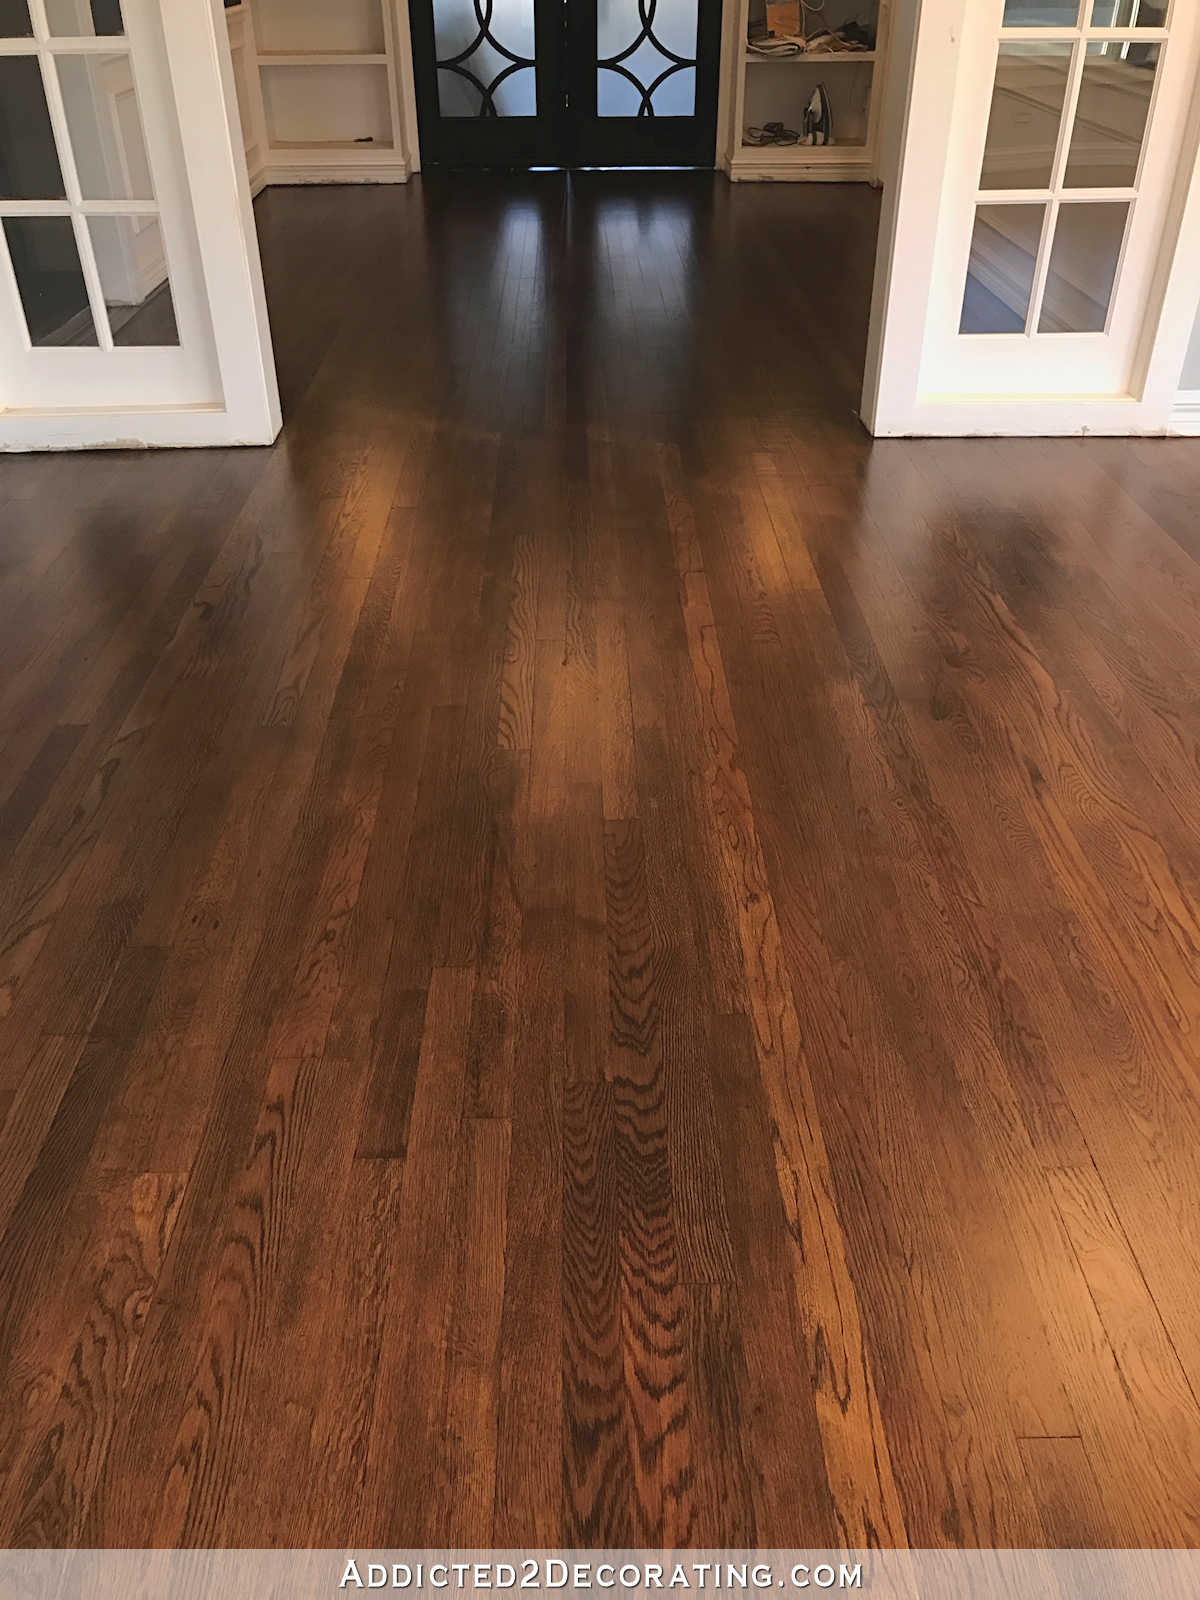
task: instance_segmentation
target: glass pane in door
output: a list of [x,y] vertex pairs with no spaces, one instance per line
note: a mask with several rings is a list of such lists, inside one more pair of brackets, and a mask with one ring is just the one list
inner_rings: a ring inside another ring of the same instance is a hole
[[1093,27],[1138,28],[1161,28],[1166,26],[1169,0],[1096,0],[1091,21]]
[[695,115],[698,18],[698,0],[642,0],[597,0],[597,108],[600,116],[690,116]]
[[1078,23],[1080,0],[1005,0],[1003,23],[1004,27],[1074,27]]
[[73,151],[83,200],[154,200],[154,194],[138,102],[128,55],[123,52],[105,56],[60,54],[54,57]]
[[1120,40],[1088,43],[1064,182],[1067,188],[1131,188],[1136,182],[1158,64],[1158,45],[1131,45]]
[[978,206],[959,330],[964,334],[1025,333],[1046,211],[1046,205]]
[[96,346],[98,341],[73,225],[69,217],[10,217],[4,218],[3,229],[30,341],[35,348],[54,346]]
[[1048,188],[1051,182],[1066,97],[1073,47],[1069,44],[1011,43],[999,47],[980,186],[984,190]]
[[51,37],[99,37],[120,36],[125,32],[120,0],[45,0],[47,25]]
[[1059,208],[1039,326],[1040,333],[1072,332],[1081,333],[1104,332],[1128,223],[1130,208],[1127,203],[1065,203]]
[[88,225],[114,348],[177,346],[180,342],[170,283],[163,254],[158,219],[144,216],[91,216]]
[[41,69],[36,56],[0,56],[0,200],[48,200],[65,198],[65,189],[47,104]]
[[28,9],[27,0],[0,0],[0,37],[8,38],[31,37],[33,31]]
[[536,116],[535,32],[533,0],[434,0],[434,27],[440,116],[447,117]]

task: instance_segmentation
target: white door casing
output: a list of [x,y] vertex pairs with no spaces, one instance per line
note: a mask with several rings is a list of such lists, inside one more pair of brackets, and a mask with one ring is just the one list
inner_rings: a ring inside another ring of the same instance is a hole
[[[1124,27],[1105,27],[1089,0],[1067,26],[1005,26],[1005,0],[923,0],[906,0],[907,29],[902,25],[891,94],[897,107],[894,156],[885,202],[863,407],[864,422],[876,434],[981,434],[1156,433],[1169,429],[1200,268],[1200,186],[1196,179],[1200,140],[1200,11],[1191,0],[1177,0],[1161,26],[1132,26],[1138,0],[1118,11]],[[1055,251],[1060,224],[1064,242],[1086,240],[1095,226],[1121,246],[1106,315],[1104,273],[1092,284],[1064,270],[1068,259],[1094,272],[1101,250]],[[1159,51],[1139,161],[1136,119],[1147,111],[1120,98],[1131,78],[1148,84],[1150,72],[1133,73],[1124,60],[1134,50],[1141,61]],[[969,268],[975,293],[1011,315],[1019,331],[962,332],[979,324],[963,310]],[[1130,158],[1120,185],[1101,185],[1090,168],[1116,145]],[[1064,101],[1062,116],[1046,115],[1047,88],[1035,80],[1050,55]],[[1022,124],[1038,158],[1025,164],[1019,147]],[[1043,20],[1056,9],[1030,2],[1023,9]],[[1006,63],[991,109],[1001,51]],[[1017,107],[1005,131],[1006,97]],[[1011,246],[1026,227],[1025,253]],[[1012,163],[1013,186],[1006,189],[1005,161]],[[1061,331],[1065,323],[1099,331]],[[1114,0],[1093,1],[1111,14]],[[976,206],[985,207],[977,235]]]
[[[41,80],[61,181],[42,192],[0,195],[0,449],[86,448],[99,446],[266,444],[279,433],[280,409],[244,155],[234,136],[232,67],[222,0],[122,0],[124,33],[97,37],[89,0],[31,0],[27,36],[0,39],[0,69],[19,58],[24,88]],[[39,253],[86,284],[86,305],[74,320],[32,338],[17,263]]]

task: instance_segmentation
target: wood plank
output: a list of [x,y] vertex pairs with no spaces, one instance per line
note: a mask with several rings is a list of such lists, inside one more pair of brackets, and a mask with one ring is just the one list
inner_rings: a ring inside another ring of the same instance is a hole
[[364,1493],[364,1518],[373,1528],[390,1529],[398,1545],[424,1544],[436,1501],[429,1466],[437,1454],[447,1376],[448,1336],[453,1278],[451,1208],[465,1092],[466,1045],[476,975],[472,969],[439,969],[433,974],[416,1078],[389,1297],[390,1308],[381,1349]]

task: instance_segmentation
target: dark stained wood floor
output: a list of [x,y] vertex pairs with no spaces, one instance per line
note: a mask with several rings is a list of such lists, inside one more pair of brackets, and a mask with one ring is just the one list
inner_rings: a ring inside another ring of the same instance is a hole
[[483,1545],[1200,1544],[1200,445],[1184,443],[870,443],[854,420],[877,207],[869,190],[612,175],[270,193],[259,205],[289,424],[275,451],[0,462],[0,1284],[0,1537],[10,1544]]

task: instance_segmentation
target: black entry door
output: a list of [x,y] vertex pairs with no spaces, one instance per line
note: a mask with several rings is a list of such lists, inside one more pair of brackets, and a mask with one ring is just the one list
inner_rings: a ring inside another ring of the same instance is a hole
[[721,0],[414,0],[410,8],[423,164],[427,168],[455,166],[711,166],[714,159]]

